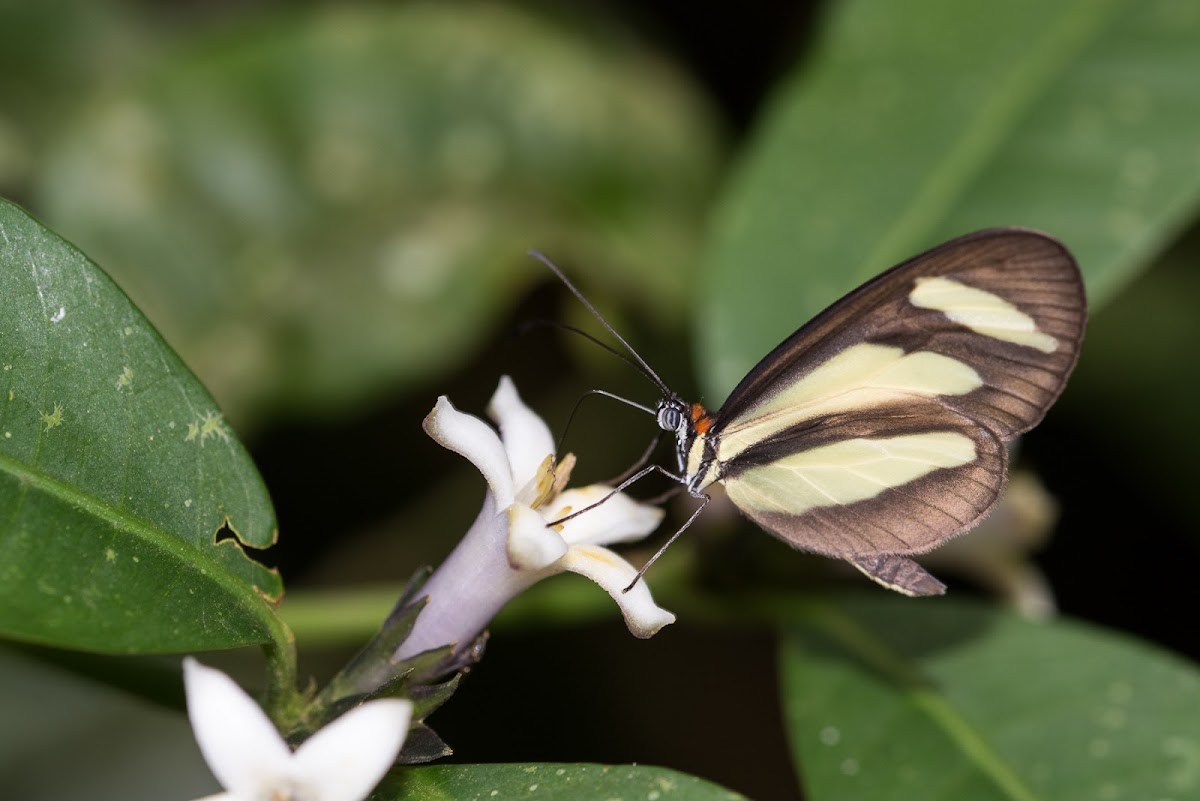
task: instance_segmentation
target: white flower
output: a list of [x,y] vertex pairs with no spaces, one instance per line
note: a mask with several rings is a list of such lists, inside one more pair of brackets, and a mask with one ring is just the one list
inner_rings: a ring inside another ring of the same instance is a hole
[[638,571],[604,545],[638,540],[656,529],[662,518],[662,511],[621,494],[553,528],[549,524],[606,498],[612,489],[602,484],[564,491],[574,459],[570,454],[555,466],[553,437],[545,423],[523,403],[509,377],[503,377],[487,409],[499,428],[499,434],[482,419],[457,411],[443,395],[423,423],[427,433],[441,445],[464,456],[481,471],[489,487],[481,511],[466,536],[420,591],[429,598],[410,635],[395,655],[399,660],[447,644],[471,643],[508,601],[541,579],[567,570],[587,577],[599,584],[617,603],[632,634],[648,638],[676,618],[655,604],[643,580],[624,593]]
[[189,716],[199,746],[211,770],[227,792],[208,797],[207,801],[360,801],[370,793],[394,761],[407,735],[413,708],[411,701],[396,699],[379,699],[361,704],[320,730],[292,752],[262,709],[228,676],[189,657],[184,659],[184,678]]

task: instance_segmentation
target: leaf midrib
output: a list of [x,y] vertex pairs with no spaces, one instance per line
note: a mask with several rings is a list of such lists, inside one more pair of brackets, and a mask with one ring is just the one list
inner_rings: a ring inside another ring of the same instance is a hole
[[[206,562],[205,577],[215,583],[240,606],[261,622],[266,631],[274,633],[276,628],[271,611],[254,596],[246,593],[244,580],[221,561],[214,558],[202,548],[197,548],[184,539],[128,513],[110,503],[76,488],[5,454],[0,453],[0,471],[11,475],[21,483],[30,486],[109,523],[114,529],[126,531],[154,545],[184,563]],[[265,591],[255,585],[257,593]]]
[[980,731],[957,711],[942,695],[934,690],[911,662],[891,649],[880,639],[850,616],[826,603],[806,605],[806,617],[825,633],[853,654],[891,678],[900,693],[910,698],[916,708],[926,714],[982,773],[991,779],[999,790],[1014,801],[1042,801],[994,749]]

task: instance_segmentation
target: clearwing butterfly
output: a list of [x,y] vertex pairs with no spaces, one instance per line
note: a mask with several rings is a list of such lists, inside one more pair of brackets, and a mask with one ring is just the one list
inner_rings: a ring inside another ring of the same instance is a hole
[[844,296],[790,336],[751,369],[715,413],[687,402],[670,389],[551,263],[556,273],[630,353],[663,394],[654,412],[660,428],[676,436],[677,473],[652,464],[621,483],[615,493],[653,470],[667,474],[703,503],[639,573],[639,577],[704,509],[709,484],[722,483],[730,500],[761,527],[796,548],[847,561],[883,586],[912,596],[943,594],[945,586],[909,557],[931,550],[976,525],[996,503],[1007,478],[1007,442],[1036,425],[1061,393],[1078,357],[1088,315],[1082,278],[1072,254],[1053,237],[1031,230],[999,227],[961,236],[897,265]]

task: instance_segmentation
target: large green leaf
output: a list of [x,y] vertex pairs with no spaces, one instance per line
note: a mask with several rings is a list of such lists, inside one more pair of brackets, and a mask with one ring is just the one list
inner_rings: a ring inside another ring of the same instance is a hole
[[461,799],[498,799],[528,797],[553,801],[612,799],[624,798],[663,801],[676,798],[691,801],[735,801],[743,796],[691,776],[663,768],[640,766],[614,766],[575,764],[496,764],[431,766],[407,770],[387,781],[371,797],[376,800],[401,799],[408,801],[457,801]]
[[0,634],[32,642],[109,652],[198,650],[264,642],[281,629],[269,602],[281,593],[280,577],[245,556],[232,537],[214,542],[223,527],[254,548],[272,544],[277,524],[260,476],[207,393],[123,293],[91,261],[13,205],[0,200],[0,292],[5,302],[0,321],[0,570]]
[[988,226],[1025,225],[1052,232],[1072,247],[1084,269],[1093,303],[1101,301],[1171,239],[1200,202],[1200,104],[1196,103],[1194,76],[1200,73],[1200,7],[1188,0],[1025,0],[988,4],[927,0],[901,4],[878,0],[852,0],[831,4],[814,51],[775,99],[716,217],[701,326],[705,387],[719,399],[761,355],[824,306],[880,270],[954,235]]
[[783,645],[782,674],[785,713],[801,775],[813,801],[824,799],[1007,799],[1060,801],[1133,798],[1192,798],[1200,789],[1200,671],[1177,658],[1119,635],[1068,622],[1032,623],[998,610],[944,601],[928,604],[899,599],[871,599],[837,604],[821,602],[792,610]]
[[605,35],[573,33],[566,18],[554,24],[501,4],[449,3],[286,10],[237,35],[211,34],[185,48],[168,49],[140,81],[120,84],[87,106],[49,153],[38,177],[37,208],[53,226],[107,266],[238,421],[283,408],[308,411],[350,404],[397,385],[450,371],[506,311],[529,281],[551,276],[524,254],[531,246],[645,296],[660,315],[680,317],[687,265],[693,264],[718,161],[714,117],[682,75],[629,40],[607,48]]

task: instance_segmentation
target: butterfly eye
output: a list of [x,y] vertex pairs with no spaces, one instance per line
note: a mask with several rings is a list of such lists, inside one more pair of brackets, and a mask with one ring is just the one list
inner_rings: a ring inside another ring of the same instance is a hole
[[682,423],[684,418],[682,411],[678,406],[668,402],[664,402],[659,405],[657,413],[657,422],[661,429],[674,432],[678,430]]

